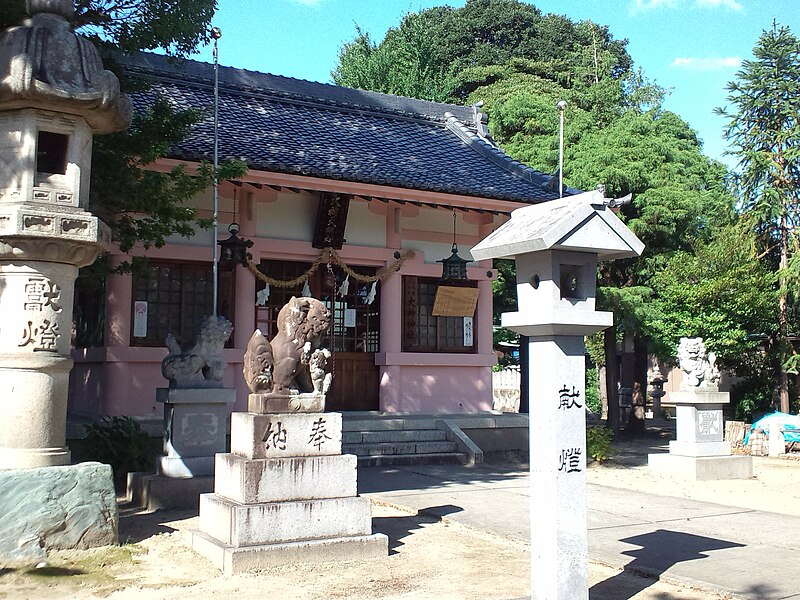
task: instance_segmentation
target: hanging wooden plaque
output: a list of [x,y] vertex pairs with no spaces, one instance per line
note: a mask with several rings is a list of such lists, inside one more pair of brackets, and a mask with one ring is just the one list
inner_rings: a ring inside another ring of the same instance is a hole
[[312,245],[314,248],[323,249],[327,247],[341,249],[343,245],[348,211],[350,199],[349,195],[329,193],[321,193]]
[[469,287],[458,287],[452,286],[440,285],[437,287],[432,314],[434,316],[471,317],[475,314],[479,292],[479,288]]

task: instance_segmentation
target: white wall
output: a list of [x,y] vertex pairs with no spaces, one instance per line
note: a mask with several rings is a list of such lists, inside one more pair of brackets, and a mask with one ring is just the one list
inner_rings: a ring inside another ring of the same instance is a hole
[[256,204],[256,236],[261,237],[302,241],[312,241],[318,206],[318,199],[305,192],[297,193],[289,191],[281,191],[277,196],[277,201],[265,203],[260,202]]
[[347,221],[345,232],[345,237],[347,245],[355,245],[384,248],[386,247],[386,217],[371,212],[366,201],[352,199],[349,205]]

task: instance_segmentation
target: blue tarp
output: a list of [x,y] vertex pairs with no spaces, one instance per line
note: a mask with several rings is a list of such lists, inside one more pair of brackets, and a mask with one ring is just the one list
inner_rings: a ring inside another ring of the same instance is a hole
[[745,444],[749,444],[749,434],[757,429],[760,429],[768,434],[771,429],[784,430],[784,438],[786,442],[800,442],[800,415],[793,415],[776,411],[776,412],[766,415],[752,424],[751,429],[745,439]]

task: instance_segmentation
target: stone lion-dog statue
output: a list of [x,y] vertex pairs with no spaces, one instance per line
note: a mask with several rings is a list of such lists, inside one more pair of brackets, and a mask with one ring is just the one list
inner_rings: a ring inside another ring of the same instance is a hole
[[185,349],[181,348],[174,336],[170,332],[165,341],[169,353],[161,362],[162,375],[169,380],[171,388],[221,387],[225,365],[222,356],[223,349],[233,330],[233,325],[226,318],[210,316],[203,320],[200,331],[193,345]]
[[321,341],[331,322],[330,312],[320,300],[308,297],[294,297],[280,310],[277,320],[278,333],[269,342],[258,328],[250,339],[244,358],[243,375],[251,393],[269,393],[277,395],[294,395],[308,393],[324,393],[330,385],[331,376],[327,368],[330,358],[330,352],[320,348]]

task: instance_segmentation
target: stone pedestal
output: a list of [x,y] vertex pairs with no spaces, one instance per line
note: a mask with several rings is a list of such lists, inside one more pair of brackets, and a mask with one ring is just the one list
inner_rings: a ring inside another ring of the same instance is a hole
[[587,597],[588,581],[588,565],[585,410],[585,372],[584,339],[577,336],[556,336],[550,339],[532,337],[530,344],[530,380],[536,384],[530,405],[530,421],[538,428],[530,434],[531,478],[532,598],[542,599],[549,598],[579,599]]
[[158,388],[156,401],[164,403],[164,456],[159,457],[158,472],[162,476],[183,478],[203,476],[210,476],[214,474],[214,458],[217,453],[225,452],[227,444],[227,426],[232,406],[235,401],[235,390],[219,388]]
[[676,405],[676,440],[671,441],[669,453],[649,454],[647,463],[654,470],[673,475],[681,476],[696,480],[731,479],[753,477],[751,456],[731,455],[729,442],[724,440],[723,405],[729,403],[729,393],[715,390],[699,390],[674,392],[669,397]]
[[298,561],[360,560],[388,556],[388,538],[381,534],[372,534],[370,500],[357,496],[357,460],[355,455],[341,455],[342,425],[341,413],[232,413],[231,418],[231,453],[219,453],[216,458],[214,493],[201,495],[199,531],[193,533],[192,547],[226,573],[257,570]]

